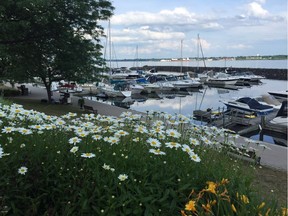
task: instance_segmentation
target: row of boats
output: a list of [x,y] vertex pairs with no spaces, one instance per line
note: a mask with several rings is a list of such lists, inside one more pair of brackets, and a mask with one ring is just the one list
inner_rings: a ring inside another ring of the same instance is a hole
[[209,71],[205,73],[197,74],[190,72],[180,73],[162,72],[158,72],[154,70],[146,71],[131,71],[121,69],[123,70],[115,70],[108,74],[104,74],[107,78],[91,85],[81,86],[87,88],[96,87],[99,94],[108,97],[131,97],[131,95],[146,93],[146,94],[172,91],[187,90],[198,88],[202,88],[203,84],[214,86],[225,86],[248,85],[261,82],[265,77],[255,75],[249,72],[237,73],[231,73],[231,71],[217,72]]
[[198,74],[190,72],[182,73],[158,72],[154,69],[147,71],[138,70],[132,71],[126,69],[128,68],[112,69],[111,72],[100,75],[104,77],[101,81],[88,84],[79,85],[75,82],[66,82],[62,81],[58,83],[52,83],[51,90],[54,91],[68,92],[70,93],[81,92],[86,88],[94,90],[96,89],[98,93],[106,97],[131,97],[131,95],[146,93],[146,94],[164,92],[184,90],[190,91],[189,89],[201,88],[203,84],[214,86],[225,86],[248,85],[261,82],[265,77],[255,75],[250,72],[238,72],[228,69],[223,72],[208,71],[204,73]]

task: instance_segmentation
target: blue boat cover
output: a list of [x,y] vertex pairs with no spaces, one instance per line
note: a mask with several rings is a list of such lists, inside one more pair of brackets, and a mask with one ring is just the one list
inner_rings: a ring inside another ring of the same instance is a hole
[[260,104],[258,101],[252,98],[248,97],[244,97],[239,99],[236,101],[247,104],[248,105],[250,109],[261,110],[263,110],[273,108],[272,106]]

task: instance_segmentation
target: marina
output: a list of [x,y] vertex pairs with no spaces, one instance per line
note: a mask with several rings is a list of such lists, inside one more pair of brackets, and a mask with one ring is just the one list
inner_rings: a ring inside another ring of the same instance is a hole
[[[156,93],[131,95],[131,97],[121,98],[103,98],[99,97],[95,94],[91,94],[84,96],[90,100],[94,100],[103,103],[145,113],[148,111],[154,111],[163,112],[171,114],[182,114],[186,116],[190,116],[192,123],[200,125],[207,125],[221,127],[225,127],[235,131],[242,135],[253,139],[267,142],[277,144],[275,140],[279,137],[287,143],[287,131],[279,130],[274,126],[269,123],[276,115],[281,106],[281,103],[267,93],[270,91],[282,91],[287,89],[287,81],[277,80],[263,79],[261,83],[256,84],[252,84],[248,86],[237,86],[233,85],[223,86],[204,85],[200,88],[187,89],[186,91],[173,91]],[[236,99],[242,97],[248,97],[255,98],[263,102],[268,101],[269,103],[273,102],[273,111],[264,117],[254,117],[251,115],[246,114],[246,117],[238,113],[227,113],[227,109],[223,101]]]

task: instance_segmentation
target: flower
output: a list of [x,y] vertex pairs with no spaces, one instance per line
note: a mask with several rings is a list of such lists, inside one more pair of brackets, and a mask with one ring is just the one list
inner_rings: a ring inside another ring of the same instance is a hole
[[109,137],[107,141],[108,142],[112,145],[114,144],[118,144],[120,140],[118,137]]
[[2,129],[2,133],[10,133],[14,131],[16,129],[12,127],[6,127],[6,126]]
[[240,197],[243,202],[243,203],[248,204],[249,202],[249,200],[247,196],[243,195],[240,196]]
[[74,138],[70,138],[69,141],[70,144],[74,144],[75,146],[76,143],[80,143],[81,141],[81,139],[77,137],[72,137]]
[[77,146],[75,146],[71,148],[70,151],[72,153],[76,153],[78,151],[79,147]]
[[95,141],[100,140],[103,138],[101,137],[103,136],[96,134],[92,136],[92,139],[97,140]]
[[108,164],[107,166],[104,162],[104,165],[101,167],[106,170],[110,170],[111,168]]
[[0,145],[0,158],[2,158],[4,152],[2,147]]
[[120,174],[118,177],[118,178],[120,181],[124,181],[128,179],[128,175],[124,174]]
[[87,158],[91,158],[95,157],[95,154],[91,153],[83,153],[82,152],[81,157]]
[[196,201],[190,200],[185,206],[185,210],[194,212],[198,211],[196,209]]
[[146,141],[153,147],[155,147],[159,148],[161,145],[160,141],[154,138],[150,138]]
[[23,166],[18,169],[18,173],[22,175],[25,175],[28,169],[29,168]]
[[192,151],[189,155],[191,160],[195,161],[196,162],[200,162],[201,160],[199,156],[193,152]]
[[188,145],[184,144],[183,146],[182,144],[182,149],[183,151],[188,153],[189,154],[193,152],[193,151]]
[[115,135],[117,137],[119,137],[129,135],[129,133],[123,130],[120,130],[116,132]]
[[208,186],[208,189],[205,190],[208,191],[212,193],[216,194],[216,192],[217,184],[211,181],[209,181],[207,182]]
[[197,139],[193,138],[189,138],[189,140],[191,144],[196,146],[199,145],[199,141]]
[[157,149],[150,149],[149,152],[154,154],[157,155],[165,155],[167,154],[159,149],[155,150]]
[[237,211],[234,205],[235,204],[231,204],[231,205],[233,212],[237,213]]
[[176,148],[176,149],[182,146],[178,143],[176,142],[168,142],[164,144],[169,148]]
[[167,136],[168,136],[172,137],[177,138],[181,137],[181,134],[177,131],[173,129],[170,129],[166,131]]

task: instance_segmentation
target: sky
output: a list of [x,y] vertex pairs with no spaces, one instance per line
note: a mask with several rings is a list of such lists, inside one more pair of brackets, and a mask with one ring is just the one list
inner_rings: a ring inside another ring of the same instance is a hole
[[[192,57],[203,56],[207,57],[242,56],[271,55],[287,55],[287,0],[173,0],[111,0],[112,4],[115,8],[114,14],[110,20],[110,31],[108,29],[108,22],[101,23],[107,34],[111,32],[112,58],[119,59],[150,58],[181,58]],[[103,45],[109,44],[108,40],[103,39]],[[201,43],[202,53],[198,48]],[[109,53],[110,48],[106,48],[106,53]],[[200,41],[197,39],[199,34]]]

